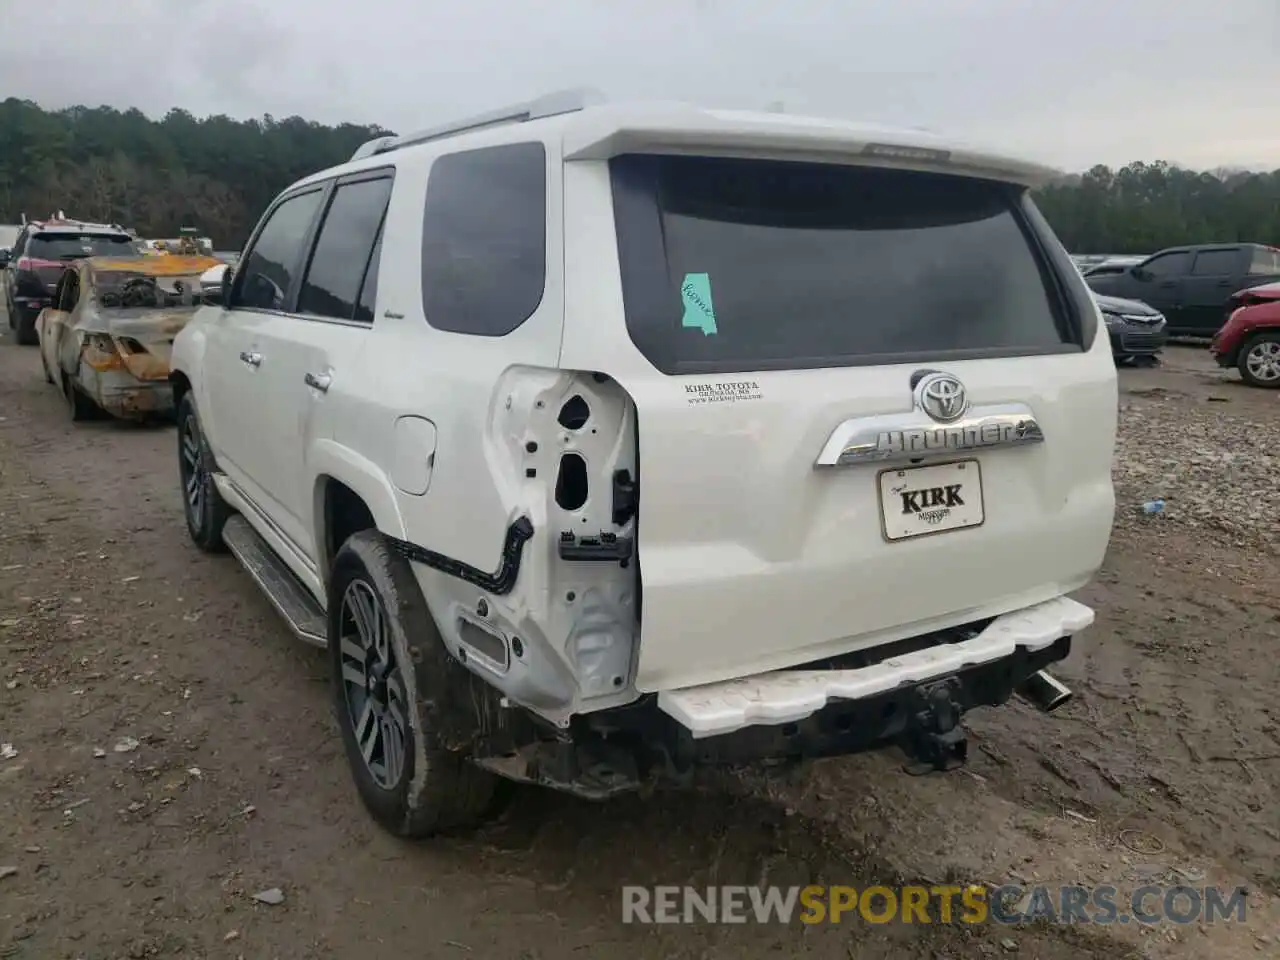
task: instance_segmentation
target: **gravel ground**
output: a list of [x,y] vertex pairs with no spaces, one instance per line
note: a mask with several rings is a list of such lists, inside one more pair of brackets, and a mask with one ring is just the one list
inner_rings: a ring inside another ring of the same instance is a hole
[[[42,382],[36,352],[0,342],[0,737],[12,750],[0,752],[0,958],[137,958],[597,958],[721,960],[891,958],[1252,958],[1280,952],[1280,717],[1274,704],[1280,677],[1275,474],[1262,450],[1274,450],[1280,396],[1235,385],[1198,351],[1172,349],[1163,369],[1123,371],[1118,528],[1101,576],[1080,594],[1100,615],[1059,672],[1078,697],[1050,717],[1021,705],[971,714],[971,764],[954,775],[910,779],[891,753],[827,761],[779,774],[757,772],[707,783],[695,792],[589,806],[537,791],[522,792],[504,820],[474,835],[406,845],[372,827],[352,789],[327,703],[325,658],[295,643],[233,559],[202,556],[187,543],[177,492],[173,430],[70,423],[57,393]],[[764,883],[784,884],[918,881],[1244,884],[1250,890],[1245,924],[1102,928],[827,925],[814,927],[636,926],[619,923],[621,884]],[[1141,517],[1135,507],[1155,495],[1168,501],[1163,516]]]
[[1209,369],[1202,352],[1173,348],[1165,371],[1132,371],[1121,405],[1124,426],[1119,439],[1114,475],[1118,496],[1125,505],[1117,520],[1127,530],[1147,522],[1137,506],[1152,499],[1165,499],[1168,523],[1186,530],[1206,529],[1226,533],[1237,546],[1273,551],[1280,547],[1280,393],[1252,390],[1226,374]]

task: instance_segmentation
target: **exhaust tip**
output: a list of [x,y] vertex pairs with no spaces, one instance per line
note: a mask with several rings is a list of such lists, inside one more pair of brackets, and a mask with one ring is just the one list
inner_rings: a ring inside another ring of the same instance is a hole
[[1037,671],[1020,684],[1015,691],[1017,695],[1029,702],[1045,713],[1053,712],[1073,698],[1072,691],[1046,671]]

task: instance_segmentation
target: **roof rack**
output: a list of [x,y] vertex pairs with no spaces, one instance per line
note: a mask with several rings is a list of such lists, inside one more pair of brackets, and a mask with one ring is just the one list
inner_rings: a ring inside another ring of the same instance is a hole
[[553,92],[529,101],[489,111],[403,136],[387,136],[368,141],[356,150],[350,159],[354,161],[394,150],[485,128],[523,122],[576,112],[606,102],[604,95],[593,88],[578,88]]

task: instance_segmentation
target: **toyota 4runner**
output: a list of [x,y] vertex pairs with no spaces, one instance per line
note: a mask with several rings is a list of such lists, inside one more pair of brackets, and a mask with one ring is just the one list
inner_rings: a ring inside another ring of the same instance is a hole
[[965,759],[964,711],[1021,695],[1050,710],[1070,695],[1044,668],[1062,659],[1093,611],[1068,597],[1100,567],[1112,523],[1116,376],[1094,299],[1028,195],[1051,171],[914,133],[781,115],[719,112],[682,105],[603,104],[593,97],[559,94],[431,130],[366,143],[349,162],[294,183],[264,213],[237,267],[223,274],[220,307],[205,307],[177,338],[172,359],[186,525],[201,549],[230,548],[300,637],[330,649],[338,721],[359,793],[379,822],[406,835],[475,823],[493,809],[504,780],[534,782],[592,798],[689,776],[699,765],[840,754],[897,745],[914,771],[951,768]]

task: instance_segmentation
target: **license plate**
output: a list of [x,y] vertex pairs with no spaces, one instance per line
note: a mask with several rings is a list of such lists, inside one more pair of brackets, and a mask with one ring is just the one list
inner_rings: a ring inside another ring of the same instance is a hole
[[950,463],[882,471],[878,477],[883,536],[891,542],[978,526],[984,522],[985,516],[980,466],[978,460],[966,460]]

